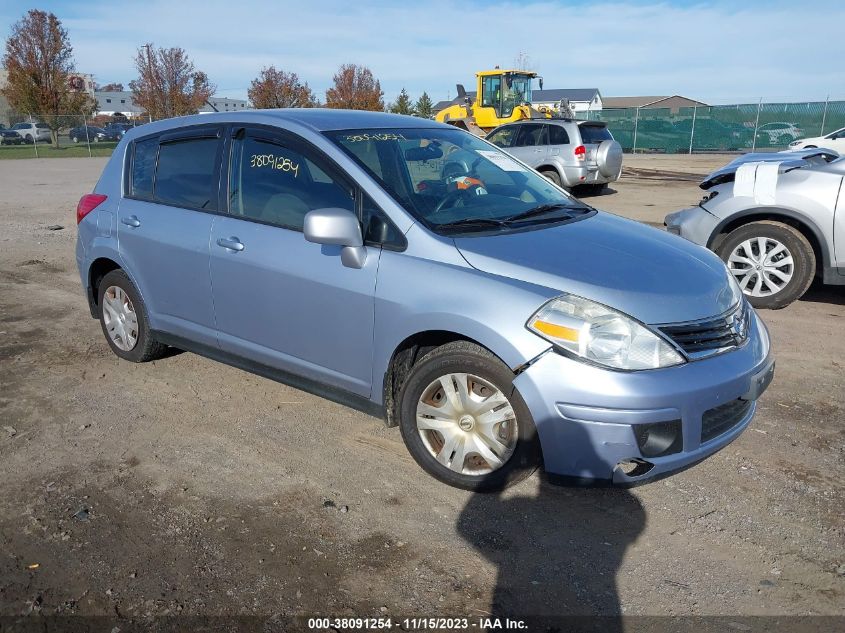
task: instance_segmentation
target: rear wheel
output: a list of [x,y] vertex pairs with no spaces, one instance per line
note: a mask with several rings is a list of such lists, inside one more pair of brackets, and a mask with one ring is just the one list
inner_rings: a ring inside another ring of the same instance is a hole
[[807,238],[794,227],[775,221],[759,221],[742,226],[731,232],[720,246],[718,253],[736,279],[740,287],[754,307],[773,309],[783,308],[802,296],[810,285],[814,277],[816,265],[815,254]]
[[549,180],[554,184],[562,188],[562,184],[560,176],[554,169],[547,169],[540,172],[543,176]]
[[98,284],[98,303],[102,330],[113,352],[121,358],[133,362],[146,362],[161,357],[167,347],[155,340],[150,331],[144,303],[131,281],[124,271],[117,269],[106,274]]
[[404,442],[412,456],[423,469],[443,483],[468,490],[481,491],[499,490],[525,479],[537,468],[540,460],[540,450],[532,417],[526,405],[512,383],[514,377],[509,368],[487,350],[467,341],[458,341],[437,348],[422,358],[411,370],[403,385],[400,397],[400,426]]
[[77,143],[79,142],[79,138],[77,136],[73,136],[71,139],[73,143]]

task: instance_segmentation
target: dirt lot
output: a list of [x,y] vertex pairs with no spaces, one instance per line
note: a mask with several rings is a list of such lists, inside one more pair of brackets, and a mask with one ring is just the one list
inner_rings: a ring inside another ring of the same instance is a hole
[[[0,176],[0,617],[31,613],[105,615],[122,618],[162,615],[334,614],[363,616],[525,614],[845,614],[845,335],[845,288],[813,288],[805,299],[784,310],[762,314],[772,332],[779,370],[751,428],[735,443],[695,468],[663,481],[628,491],[553,487],[537,475],[502,496],[476,496],[437,484],[410,461],[396,429],[385,429],[378,419],[185,352],[143,366],[124,363],[111,354],[85,303],[73,260],[76,200],[94,186],[105,159],[2,161]],[[697,178],[725,157],[626,157],[626,174],[610,194],[590,199],[593,205],[641,220],[660,224],[665,213],[698,200]]]

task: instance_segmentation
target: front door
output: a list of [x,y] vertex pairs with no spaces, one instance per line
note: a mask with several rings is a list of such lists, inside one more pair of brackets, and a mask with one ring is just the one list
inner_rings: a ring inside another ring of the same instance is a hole
[[284,370],[365,396],[370,396],[375,283],[381,249],[371,247],[363,269],[346,268],[340,261],[340,248],[307,242],[301,232],[307,211],[334,206],[355,211],[355,189],[326,159],[292,135],[257,128],[234,130],[228,183],[229,215],[215,217],[211,238],[211,277],[220,348],[264,365]]

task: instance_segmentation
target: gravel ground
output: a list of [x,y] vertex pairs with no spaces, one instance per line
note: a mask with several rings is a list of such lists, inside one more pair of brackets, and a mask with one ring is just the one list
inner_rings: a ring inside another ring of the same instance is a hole
[[[379,419],[185,352],[143,366],[122,362],[110,353],[97,322],[90,318],[74,265],[75,203],[97,180],[105,159],[4,160],[0,173],[0,616],[67,614],[111,616],[321,614],[371,616],[425,615],[482,616],[496,609],[507,614],[845,615],[845,385],[844,288],[813,288],[803,300],[782,311],[762,313],[772,333],[779,370],[749,430],[723,451],[692,469],[665,480],[631,490],[552,487],[538,475],[502,495],[474,495],[438,484],[412,463],[396,429],[385,429]],[[658,225],[666,213],[698,201],[697,178],[726,157],[626,156],[625,175],[608,194],[588,199],[592,205]]]

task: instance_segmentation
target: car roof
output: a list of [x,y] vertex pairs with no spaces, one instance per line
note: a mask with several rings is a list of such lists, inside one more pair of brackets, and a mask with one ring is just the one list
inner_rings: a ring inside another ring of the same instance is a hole
[[444,124],[427,119],[417,117],[370,111],[318,108],[291,108],[289,109],[274,109],[246,110],[234,112],[207,113],[169,119],[144,125],[145,130],[156,131],[206,123],[240,123],[271,124],[275,121],[296,123],[319,132],[350,129],[413,128],[453,128]]

